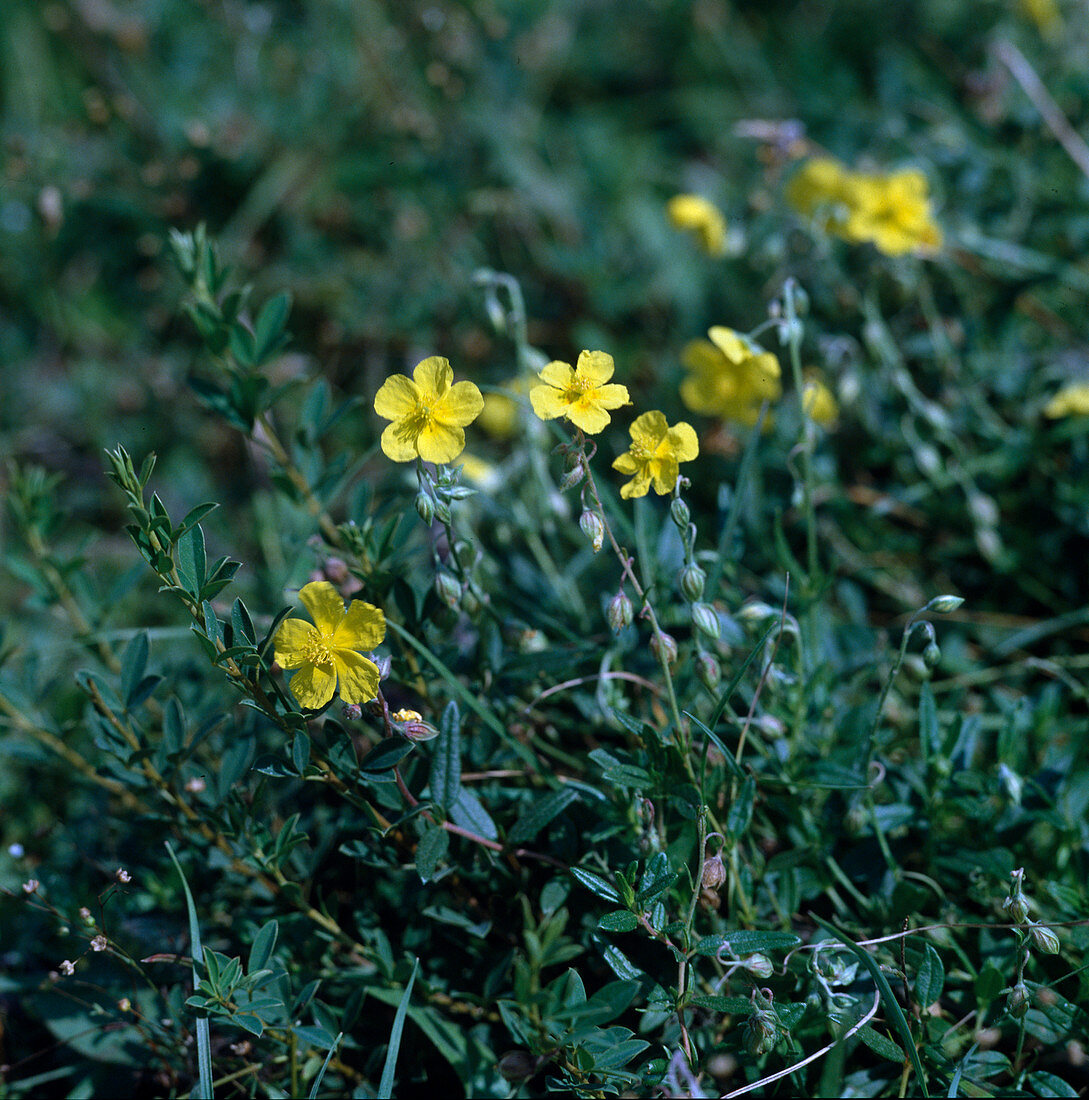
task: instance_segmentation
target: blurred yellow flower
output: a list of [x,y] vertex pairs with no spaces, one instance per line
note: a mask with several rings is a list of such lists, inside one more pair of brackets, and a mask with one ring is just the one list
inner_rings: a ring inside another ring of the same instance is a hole
[[698,442],[695,430],[688,424],[682,421],[670,428],[663,413],[658,410],[641,414],[630,426],[629,430],[632,440],[629,450],[614,461],[613,468],[625,475],[631,475],[631,479],[621,487],[621,498],[645,496],[651,484],[660,496],[672,492],[679,475],[679,463],[697,458]]
[[290,690],[302,707],[316,710],[326,705],[337,690],[345,703],[362,703],[376,697],[380,676],[376,664],[356,651],[374,649],[385,637],[385,619],[381,610],[365,602],[353,600],[346,612],[341,597],[329,581],[316,581],[306,585],[299,591],[299,598],[313,619],[314,624],[295,618],[285,619],[273,639],[274,658],[284,669],[298,669],[290,683]]
[[691,374],[682,382],[680,390],[683,403],[692,411],[739,422],[752,427],[757,421],[764,401],[776,401],[781,396],[780,365],[775,355],[764,351],[731,329],[716,325],[709,330],[710,341],[699,340],[689,343],[682,352],[682,361]]
[[434,355],[424,360],[415,367],[412,380],[401,374],[392,376],[383,383],[375,396],[374,409],[379,416],[392,421],[382,433],[381,448],[392,461],[405,462],[418,457],[437,464],[450,462],[464,449],[465,441],[464,428],[479,415],[483,407],[483,399],[476,385],[465,380],[451,385],[453,374],[448,360]]
[[529,394],[530,381],[525,378],[516,378],[502,384],[502,392],[490,392],[483,395],[484,405],[477,422],[478,426],[494,438],[499,439],[508,439],[515,435],[518,427],[519,407],[517,396]]
[[726,250],[726,220],[715,205],[701,196],[693,194],[680,194],[670,199],[667,205],[667,217],[675,228],[692,232],[706,252],[712,256],[722,256]]
[[463,477],[481,489],[490,490],[496,488],[501,481],[497,467],[486,460],[466,452],[461,455],[460,466]]
[[1018,7],[1021,15],[1033,22],[1044,37],[1050,40],[1056,40],[1061,33],[1064,23],[1063,17],[1057,0],[1019,0]]
[[803,393],[803,408],[810,418],[818,424],[827,427],[833,424],[837,419],[839,414],[838,403],[830,390],[819,378],[812,376],[805,381]]
[[565,417],[588,434],[597,434],[607,426],[611,419],[608,411],[630,403],[629,393],[625,386],[613,383],[607,384],[615,369],[613,357],[602,351],[584,351],[580,354],[576,368],[559,361],[550,362],[538,373],[543,384],[535,386],[530,390],[530,399],[535,414],[543,420]]
[[1056,393],[1044,408],[1043,413],[1047,418],[1060,418],[1073,415],[1089,415],[1089,383],[1069,383]]
[[931,252],[941,247],[942,235],[931,214],[926,176],[916,170],[885,174],[853,173],[830,158],[812,158],[801,167],[786,187],[786,200],[797,212],[814,220],[825,231],[855,243],[872,242],[880,251],[893,256],[913,252]]

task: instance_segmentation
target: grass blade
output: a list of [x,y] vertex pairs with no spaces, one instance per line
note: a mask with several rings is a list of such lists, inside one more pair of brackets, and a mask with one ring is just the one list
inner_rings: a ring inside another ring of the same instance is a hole
[[[193,1100],[213,1100],[212,1073],[212,1065],[210,1047],[210,1029],[209,1020],[198,1016],[196,1020],[196,1032],[198,1075],[198,1086],[190,1094]],[[168,841],[166,847],[169,855],[181,879],[186,900],[191,941],[191,953],[193,961],[193,981],[195,990],[199,980],[197,966],[203,964],[203,951],[201,943],[199,925],[194,900],[183,871]]]
[[329,1063],[339,1043],[343,1036],[343,1032],[339,1032],[334,1040],[329,1050],[321,1068],[316,1078],[309,1094],[309,1100],[316,1100],[319,1088],[323,1079]]
[[385,1062],[376,1100],[390,1100],[394,1082],[395,1067],[400,1045],[405,1017],[408,1009],[412,989],[418,969],[418,957],[414,962],[413,970],[396,1012]]

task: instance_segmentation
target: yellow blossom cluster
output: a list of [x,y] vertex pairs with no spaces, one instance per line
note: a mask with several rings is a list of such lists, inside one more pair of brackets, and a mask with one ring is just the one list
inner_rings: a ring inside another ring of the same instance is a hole
[[717,207],[704,197],[693,194],[680,194],[672,198],[667,204],[666,211],[669,221],[675,228],[691,232],[709,255],[718,257],[726,252],[726,220]]
[[781,396],[780,365],[775,355],[764,351],[732,329],[716,325],[709,330],[709,340],[692,341],[682,350],[682,361],[691,374],[682,382],[680,390],[682,401],[691,411],[739,422],[750,427],[757,422],[764,402],[774,402]]
[[831,158],[818,157],[806,161],[790,181],[786,193],[787,202],[799,213],[814,220],[827,232],[854,243],[872,242],[878,250],[890,256],[932,253],[942,246],[942,233],[932,217],[926,177],[915,169],[886,174],[853,172]]
[[1089,415],[1089,383],[1069,383],[1055,394],[1044,408],[1043,412],[1044,416],[1054,419],[1063,418],[1074,415],[1082,416]]

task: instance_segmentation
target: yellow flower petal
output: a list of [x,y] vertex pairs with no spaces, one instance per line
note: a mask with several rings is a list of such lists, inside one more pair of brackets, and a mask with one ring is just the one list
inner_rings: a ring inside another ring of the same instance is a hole
[[361,600],[352,600],[345,615],[333,634],[332,643],[335,648],[342,650],[374,650],[385,638],[386,628],[384,613],[378,608]]
[[667,431],[667,440],[671,451],[676,458],[678,462],[689,461],[698,457],[699,450],[697,433],[687,422],[679,422]]
[[514,435],[518,424],[518,404],[510,395],[497,393],[488,393],[483,396],[483,406],[478,423],[488,434],[499,439],[508,439]]
[[736,331],[724,326],[713,326],[708,334],[714,346],[733,363],[739,364],[753,355],[749,346]]
[[668,424],[665,416],[662,412],[654,410],[642,414],[630,425],[629,432],[633,441],[652,451],[657,446],[668,430]]
[[319,665],[307,664],[300,668],[293,677],[290,683],[291,692],[303,708],[315,710],[322,708],[332,699],[336,685],[336,676],[332,665]]
[[614,360],[612,356],[602,351],[582,351],[579,357],[576,368],[576,375],[594,384],[595,387],[600,387],[611,378],[615,370]]
[[[338,691],[341,699],[346,703],[364,703],[376,697],[380,679],[378,668],[372,661],[355,652],[339,650],[334,655],[334,663],[338,679]],[[291,685],[294,691],[294,680]]]
[[548,385],[562,390],[566,390],[575,384],[575,371],[569,364],[559,361],[551,361],[539,373],[539,378]]
[[319,634],[315,626],[301,619],[289,618],[281,623],[273,640],[274,658],[285,669],[297,668],[306,662],[309,647]]
[[416,441],[418,452],[423,460],[437,464],[449,463],[459,455],[465,446],[465,434],[462,428],[440,423],[432,423],[421,430]]
[[562,399],[561,391],[548,383],[533,387],[530,391],[530,400],[534,413],[542,420],[554,419],[566,415],[570,406],[568,402]]
[[387,426],[383,432],[380,441],[381,448],[388,458],[396,462],[405,462],[414,460],[418,455],[416,444],[416,434],[404,420],[399,420]]
[[345,615],[344,601],[333,585],[327,581],[316,581],[306,584],[299,592],[299,598],[312,617],[320,633],[332,637]]
[[413,370],[413,378],[420,390],[425,403],[431,403],[444,394],[449,388],[454,373],[449,362],[445,357],[433,356],[421,361]]
[[436,420],[457,427],[466,427],[478,417],[484,406],[483,396],[477,386],[469,381],[461,381],[451,386],[434,413]]
[[621,498],[626,499],[645,496],[647,494],[650,484],[650,480],[649,476],[645,470],[640,470],[633,479],[621,486]]
[[672,492],[676,484],[679,473],[679,465],[675,458],[668,457],[648,464],[648,471],[652,476],[654,490],[660,495],[665,495]]
[[419,402],[419,390],[415,382],[403,375],[399,374],[387,378],[375,395],[374,406],[376,413],[384,419],[395,420],[411,415],[415,410]]
[[599,405],[583,399],[579,402],[569,405],[566,410],[566,414],[571,422],[588,434],[596,434],[602,431],[611,421],[609,414]]
[[616,458],[612,464],[612,468],[625,475],[631,475],[636,474],[642,465],[632,456],[630,452],[626,452]]

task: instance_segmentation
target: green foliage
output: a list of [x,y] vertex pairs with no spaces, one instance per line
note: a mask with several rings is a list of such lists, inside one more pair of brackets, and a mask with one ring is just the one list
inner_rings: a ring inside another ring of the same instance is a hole
[[[1087,811],[1085,642],[1089,439],[1084,415],[1049,415],[1059,387],[1084,381],[1085,166],[1054,111],[1084,133],[1086,16],[1070,3],[760,5],[700,2],[117,4],[9,2],[1,8],[0,348],[7,362],[0,407],[6,498],[0,689],[0,1097],[129,1095],[285,1096],[732,1094],[1066,1096],[1084,1092]],[[874,176],[913,166],[927,177],[945,243],[930,258],[828,236],[786,201],[799,160],[821,153]],[[281,641],[308,581],[384,612],[375,700],[301,708]],[[387,462],[372,401],[381,383],[438,353],[490,401],[453,465]],[[783,394],[744,425],[684,405],[685,345],[722,324],[781,359]],[[525,392],[544,365],[606,349],[633,401],[599,437],[535,418]],[[653,408],[694,423],[701,444],[670,496],[624,500],[611,469],[633,418]],[[666,219],[666,200],[681,191],[705,194],[727,215],[724,255],[712,257]],[[833,421],[802,397],[813,369],[839,407]]]

